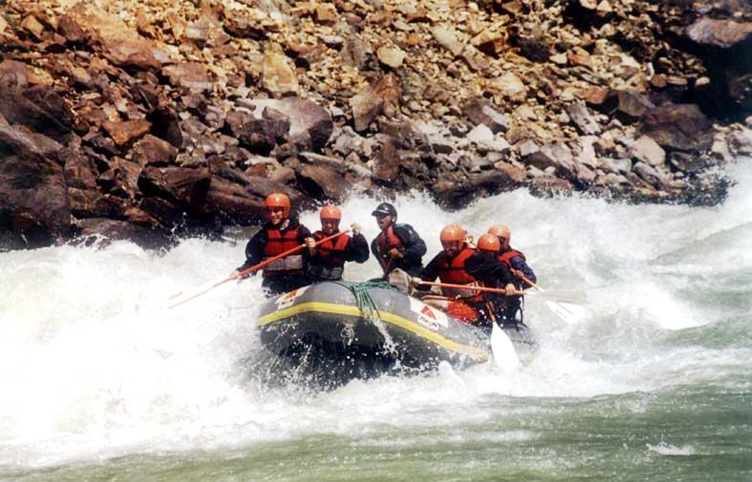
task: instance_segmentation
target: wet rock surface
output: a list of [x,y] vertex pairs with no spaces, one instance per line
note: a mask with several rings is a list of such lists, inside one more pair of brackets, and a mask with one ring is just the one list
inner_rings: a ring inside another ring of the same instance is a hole
[[752,114],[752,5],[732,0],[718,2],[561,0],[518,2],[452,0],[275,2],[217,0],[76,2],[69,0],[10,0],[0,4],[0,249],[38,247],[85,237],[129,238],[149,248],[168,244],[178,235],[219,235],[225,225],[259,222],[266,194],[283,191],[302,207],[359,193],[384,196],[412,189],[428,191],[447,209],[459,208],[476,198],[522,187],[542,196],[580,192],[628,202],[678,202],[707,205],[722,201],[728,186],[722,169],[737,156],[752,154],[752,130],[746,121]]

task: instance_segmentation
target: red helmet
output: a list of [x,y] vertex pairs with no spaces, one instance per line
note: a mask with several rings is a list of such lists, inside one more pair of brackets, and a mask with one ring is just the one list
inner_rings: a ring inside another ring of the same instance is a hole
[[273,193],[266,197],[264,202],[264,206],[268,209],[274,207],[282,207],[285,217],[289,216],[291,206],[289,197],[283,193]]
[[501,250],[501,244],[497,236],[489,233],[485,233],[478,238],[477,248],[481,250],[488,251],[497,252]]
[[509,227],[505,225],[495,225],[489,228],[488,233],[500,238],[504,238],[506,245],[509,245],[511,238],[511,232]]
[[442,243],[457,241],[461,245],[463,244],[465,239],[466,233],[459,225],[453,224],[454,225],[449,225],[442,229],[440,235],[440,239]]
[[339,221],[341,220],[341,210],[337,206],[327,205],[322,208],[320,212],[320,219],[322,220],[327,219]]

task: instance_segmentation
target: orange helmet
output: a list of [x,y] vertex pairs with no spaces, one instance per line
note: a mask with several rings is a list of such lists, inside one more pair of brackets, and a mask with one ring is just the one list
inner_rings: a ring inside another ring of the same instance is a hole
[[440,236],[441,243],[457,241],[461,245],[463,244],[465,239],[466,233],[459,225],[453,224],[454,225],[449,225],[442,229]]
[[481,250],[488,251],[497,252],[501,250],[501,244],[497,236],[489,233],[485,233],[478,238],[477,248]]
[[511,232],[509,227],[505,225],[495,225],[489,228],[488,233],[498,237],[505,239],[507,245],[509,245],[511,238]]
[[289,197],[283,193],[273,193],[266,197],[264,202],[264,206],[268,209],[274,207],[282,207],[284,211],[284,216],[289,216],[291,206]]
[[336,206],[330,205],[326,205],[321,209],[320,214],[320,219],[322,220],[327,219],[339,221],[341,220],[341,210]]

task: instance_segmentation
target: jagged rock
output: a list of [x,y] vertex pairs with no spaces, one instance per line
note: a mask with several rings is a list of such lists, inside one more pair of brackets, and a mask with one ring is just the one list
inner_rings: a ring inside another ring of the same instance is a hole
[[345,43],[340,52],[340,55],[344,63],[362,71],[370,64],[374,54],[372,47],[357,34],[353,34],[345,37]]
[[712,136],[708,134],[711,125],[706,116],[702,113],[697,105],[691,104],[673,104],[667,103],[646,112],[639,121],[639,132],[652,138],[663,148],[680,151],[706,151],[712,146]]
[[130,67],[145,70],[157,70],[161,64],[154,55],[152,43],[140,36],[136,31],[129,28],[123,23],[121,19],[102,10],[90,3],[81,2],[68,12],[74,21],[86,31],[96,45],[101,49],[102,55],[115,65],[123,67]]
[[296,146],[297,150],[308,151],[318,151],[326,145],[333,132],[334,124],[331,114],[323,107],[310,100],[292,97],[279,100],[269,99],[259,99],[255,100],[239,99],[238,104],[253,110],[254,117],[258,119],[266,115],[266,122],[274,124],[269,130],[276,136],[284,131],[285,121],[273,112],[282,113],[289,121],[289,130],[285,138],[287,143]]
[[150,131],[151,123],[146,120],[135,120],[133,121],[123,121],[115,122],[107,121],[102,124],[104,128],[117,146],[124,146],[142,137]]
[[461,54],[464,48],[464,44],[460,42],[455,31],[441,26],[436,26],[431,29],[431,33],[436,41],[455,56],[457,56]]
[[574,190],[573,185],[568,181],[564,179],[560,179],[549,175],[541,175],[533,178],[530,183],[530,187],[532,192],[539,195],[548,196],[567,194],[571,194]]
[[401,162],[401,158],[399,154],[399,143],[395,138],[387,137],[382,144],[381,149],[377,157],[377,161],[373,171],[374,180],[385,184],[392,183],[396,183]]
[[82,242],[87,243],[91,240],[101,246],[103,241],[111,241],[124,240],[131,241],[145,249],[153,249],[165,247],[170,244],[169,233],[163,229],[153,226],[143,227],[131,222],[101,218],[88,218],[77,221],[77,238]]
[[97,177],[96,179],[97,170],[96,166],[92,159],[79,152],[74,152],[65,159],[64,169],[67,186],[82,189],[96,189],[97,185]]
[[163,74],[170,80],[170,84],[176,87],[186,89],[192,92],[199,92],[208,91],[213,88],[214,83],[206,67],[200,63],[190,62],[186,62],[162,67]]
[[382,47],[377,50],[377,56],[380,61],[384,64],[394,69],[396,69],[402,66],[403,62],[407,55],[404,51],[396,47]]
[[9,231],[23,240],[26,246],[31,248],[51,245],[56,239],[68,237],[70,230],[70,209],[62,164],[66,154],[60,145],[60,149],[50,149],[57,143],[39,134],[32,134],[22,127],[11,126],[6,124],[0,127],[0,152],[4,156],[0,165],[0,231]]
[[580,132],[586,135],[593,135],[601,133],[601,128],[597,121],[593,117],[588,110],[584,102],[580,101],[567,105],[566,112],[575,124]]
[[478,125],[469,132],[466,137],[470,141],[476,143],[484,143],[493,141],[494,137],[494,134],[489,127],[483,124]]
[[58,32],[65,37],[68,42],[75,44],[83,41],[86,34],[84,30],[74,18],[66,14],[64,14],[59,17],[57,27]]
[[392,137],[398,140],[401,147],[407,149],[418,149],[422,146],[433,142],[444,144],[443,138],[438,131],[431,126],[424,123],[412,123],[403,119],[393,121],[387,120],[379,120],[379,126],[380,130],[384,135]]
[[661,166],[665,164],[666,156],[665,151],[650,136],[643,135],[637,139],[631,148],[632,157],[651,166]]
[[[196,169],[175,167],[162,168],[148,167],[143,169],[138,180],[138,186],[145,197],[154,197],[163,199],[183,211],[196,214],[202,212],[207,199],[208,188],[212,180],[212,176],[208,168],[200,168]],[[153,214],[149,209],[144,209]],[[172,218],[172,215],[166,217]]]
[[743,127],[738,131],[736,131],[731,134],[731,138],[730,142],[732,146],[736,152],[743,155],[747,155],[752,154],[752,130]]
[[467,101],[463,107],[463,114],[472,122],[476,125],[482,124],[488,127],[494,134],[507,131],[509,127],[509,123],[504,116],[490,100],[476,97]]
[[275,97],[280,97],[287,94],[296,93],[300,90],[297,78],[292,68],[288,65],[287,58],[281,54],[268,52],[264,55],[262,67],[262,80],[264,89]]
[[[16,62],[5,60],[0,65],[0,114],[11,124],[21,124],[34,131],[61,142],[72,132],[72,119],[75,115],[58,94],[46,87],[36,87],[26,88],[15,83],[25,81],[24,68]],[[15,84],[9,86],[9,82]]]
[[557,174],[565,178],[572,179],[577,178],[577,166],[573,156],[569,148],[564,144],[560,142],[545,145],[539,148],[534,143],[530,144],[526,142],[524,147],[520,151],[526,163],[542,170],[552,167],[556,170]]
[[636,120],[649,110],[655,107],[650,101],[646,95],[637,92],[625,91],[619,91],[617,94],[618,103],[617,107],[618,113],[622,116],[621,118],[629,122]]
[[168,142],[153,135],[147,134],[137,142],[131,152],[133,161],[144,167],[148,166],[157,167],[166,167],[175,161],[178,151],[173,145]]
[[655,167],[642,162],[636,162],[633,167],[633,172],[637,174],[641,178],[654,187],[659,189],[665,187],[668,180],[665,174],[660,171]]
[[371,122],[379,115],[383,113],[388,117],[394,114],[399,104],[401,94],[401,90],[396,76],[390,73],[373,83],[363,92],[355,96],[350,99],[350,106],[352,110],[354,122],[354,129],[359,132],[366,130]]
[[739,22],[731,20],[714,19],[707,17],[702,17],[689,26],[686,31],[689,38],[695,42],[702,45],[707,45],[726,49],[742,43],[748,40],[752,34],[752,22]]
[[513,100],[522,100],[526,97],[527,89],[522,81],[512,72],[507,72],[493,81],[491,87],[497,92],[508,97]]
[[78,218],[95,218],[99,217],[110,218],[121,218],[124,210],[124,200],[110,195],[104,195],[97,191],[92,189],[82,189],[69,187],[67,192],[69,203],[71,213]]
[[312,198],[321,200],[328,199],[340,202],[344,200],[350,190],[350,185],[343,176],[338,173],[334,169],[321,165],[312,166],[307,164],[299,172],[298,177],[303,190]]
[[715,164],[705,157],[697,153],[687,152],[670,152],[668,158],[669,159],[668,163],[676,170],[692,175],[696,175],[702,172],[702,171]]

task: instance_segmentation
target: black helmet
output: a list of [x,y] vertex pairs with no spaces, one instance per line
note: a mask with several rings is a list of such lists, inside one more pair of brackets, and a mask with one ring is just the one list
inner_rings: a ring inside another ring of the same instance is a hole
[[392,204],[384,202],[384,203],[379,204],[377,208],[371,213],[374,216],[387,216],[385,215],[397,216],[397,212],[395,207]]

